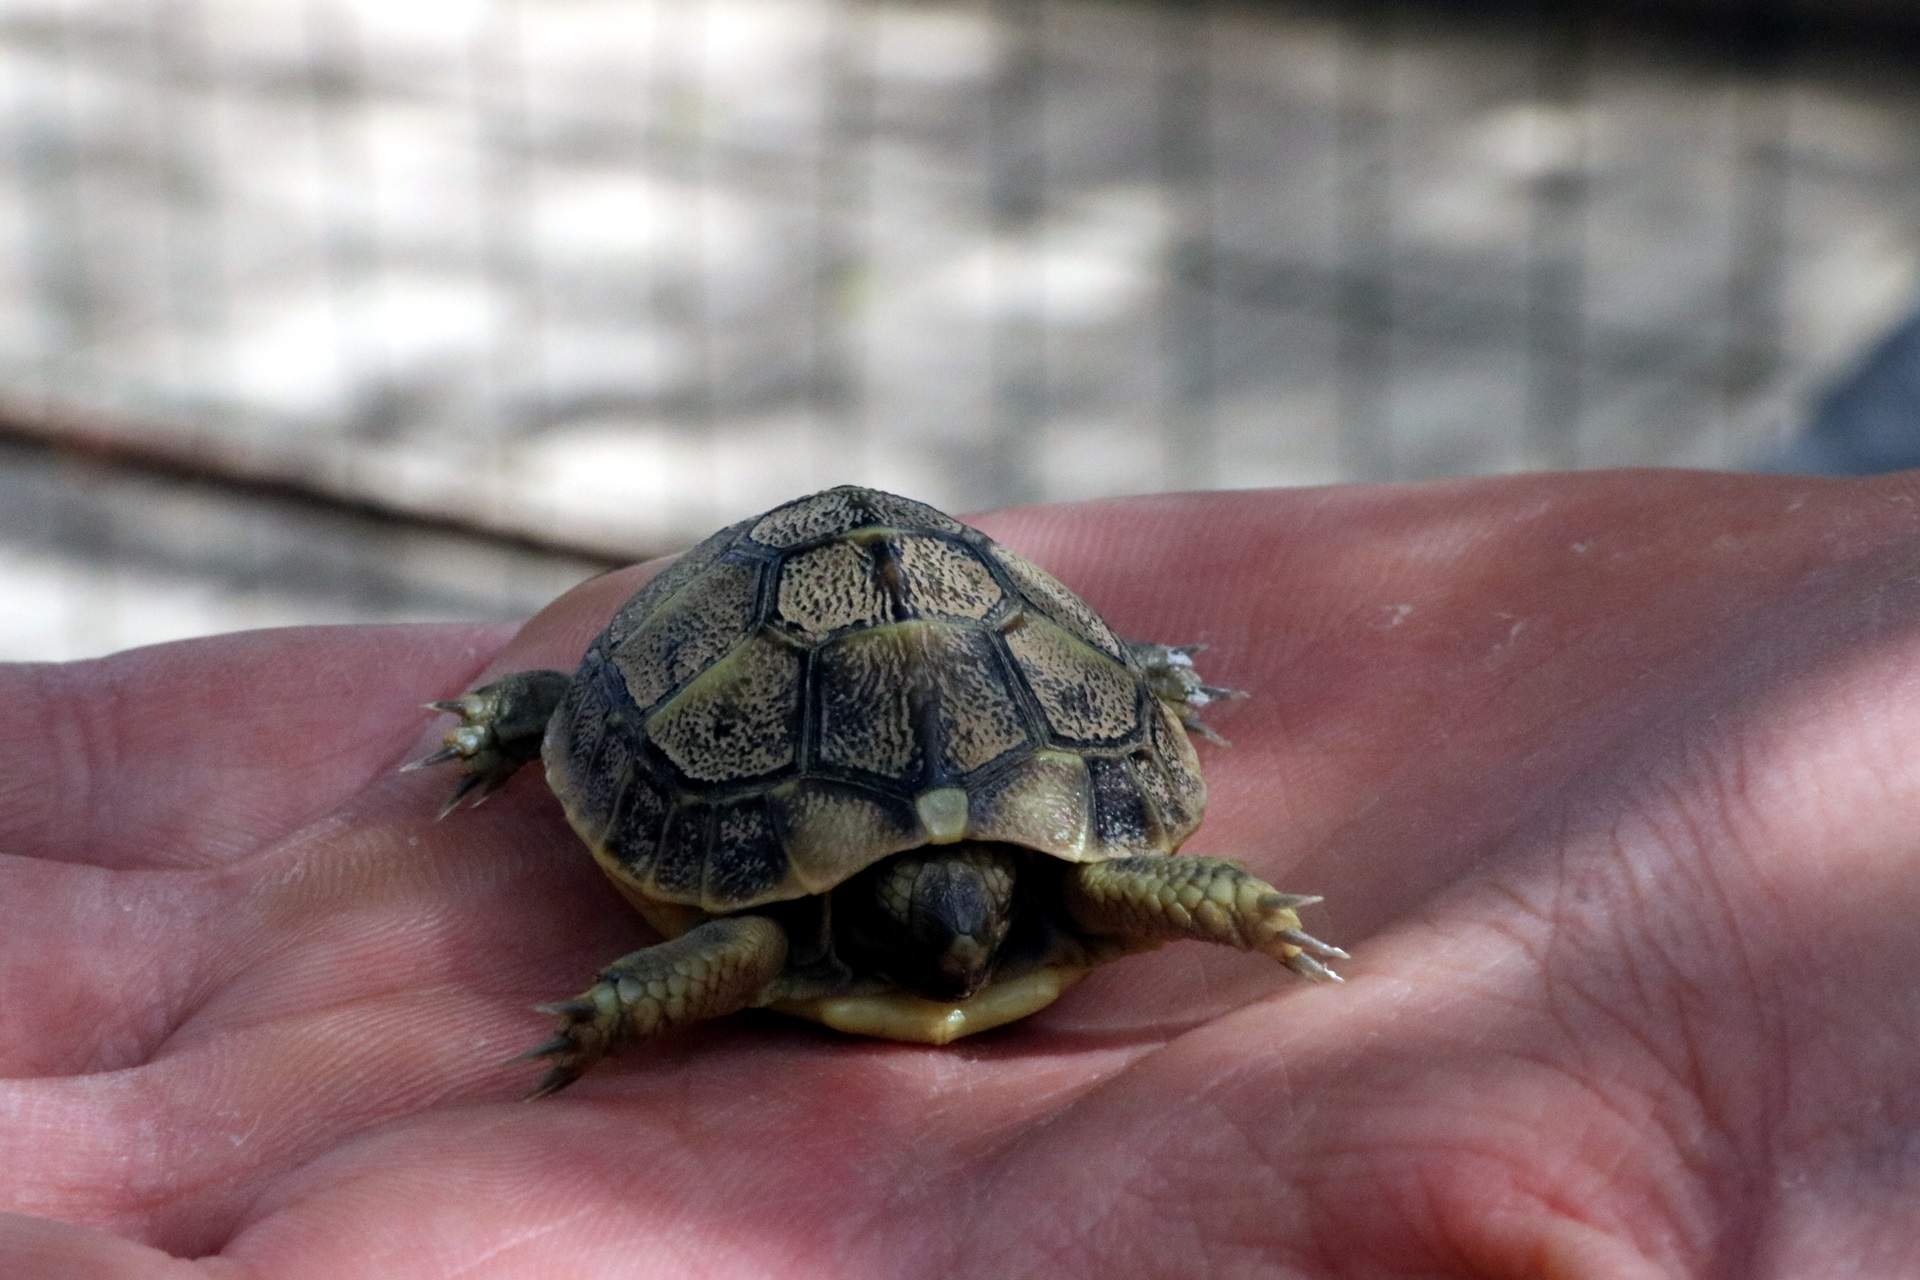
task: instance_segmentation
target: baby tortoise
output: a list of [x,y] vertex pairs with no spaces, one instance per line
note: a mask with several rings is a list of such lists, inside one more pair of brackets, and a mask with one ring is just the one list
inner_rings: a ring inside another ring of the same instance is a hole
[[465,773],[443,811],[486,796],[537,754],[572,826],[637,911],[668,939],[614,961],[582,995],[540,1009],[559,1017],[559,1033],[526,1056],[552,1060],[531,1097],[561,1090],[612,1049],[695,1021],[762,1006],[861,1034],[940,1045],[1041,1010],[1095,964],[1187,937],[1263,952],[1310,980],[1338,980],[1321,961],[1347,954],[1301,930],[1297,909],[1318,899],[1281,893],[1228,859],[1172,855],[1200,822],[1206,793],[1188,731],[1215,741],[1197,711],[1230,691],[1202,683],[1188,648],[1124,642],[1062,583],[977,531],[922,503],[849,485],[799,499],[720,531],[681,557],[628,600],[589,647],[577,672],[519,672],[430,707],[461,716],[440,750],[407,768],[457,761]]

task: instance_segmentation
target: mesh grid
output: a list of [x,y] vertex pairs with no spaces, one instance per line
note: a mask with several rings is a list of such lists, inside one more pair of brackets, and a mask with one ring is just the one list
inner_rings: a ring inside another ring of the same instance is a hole
[[[1856,23],[1814,26],[1795,5],[1161,4],[1011,0],[949,5],[768,0],[387,5],[365,0],[8,0],[0,24],[0,409],[14,451],[84,438],[210,476],[268,482],[366,509],[571,547],[588,558],[508,558],[447,600],[373,516],[337,535],[368,585],[328,616],[520,608],[585,563],[670,549],[741,513],[847,478],[898,489],[951,509],[1165,488],[1286,484],[1608,464],[1742,465],[1778,449],[1815,390],[1903,311],[1916,275],[1919,112],[1911,29],[1857,5]],[[225,545],[213,593],[254,600],[287,592],[285,558],[232,501],[156,534],[108,473],[37,451],[7,470],[12,559],[93,593],[57,631],[90,652],[148,632],[102,633],[102,616],[142,616],[155,543],[190,572],[196,545]],[[120,597],[81,570],[107,564]]]

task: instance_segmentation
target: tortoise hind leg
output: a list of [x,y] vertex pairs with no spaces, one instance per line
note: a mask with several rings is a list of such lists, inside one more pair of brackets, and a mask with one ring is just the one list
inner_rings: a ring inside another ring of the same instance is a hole
[[546,725],[571,683],[568,674],[547,669],[514,673],[454,698],[426,703],[427,709],[458,714],[462,721],[445,735],[441,749],[401,767],[405,772],[455,760],[460,760],[465,774],[438,814],[443,818],[473,792],[475,805],[500,788],[519,767],[538,756]]
[[1246,691],[1206,684],[1195,667],[1193,655],[1204,650],[1204,645],[1165,645],[1129,642],[1127,646],[1133,657],[1145,671],[1152,692],[1170,707],[1189,731],[1215,745],[1228,745],[1225,739],[1199,719],[1200,711],[1214,702],[1245,697]]
[[1208,857],[1150,855],[1073,865],[1064,879],[1065,905],[1073,924],[1096,944],[1118,945],[1123,951],[1148,949],[1179,938],[1209,941],[1269,955],[1305,978],[1338,982],[1339,976],[1321,961],[1347,958],[1347,953],[1302,931],[1296,909],[1320,900],[1314,897],[1284,894],[1229,860]]
[[678,1027],[765,1003],[788,958],[789,944],[784,928],[764,916],[746,915],[709,920],[674,939],[627,954],[606,968],[591,987],[574,998],[538,1008],[561,1018],[556,1036],[522,1056],[528,1059],[551,1058],[551,1067],[527,1097],[538,1098],[565,1088],[607,1053],[625,1044]]

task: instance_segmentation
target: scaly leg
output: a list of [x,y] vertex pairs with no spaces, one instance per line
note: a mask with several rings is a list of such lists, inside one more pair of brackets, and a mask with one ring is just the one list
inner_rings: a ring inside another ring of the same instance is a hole
[[453,699],[426,703],[427,709],[458,714],[463,722],[446,733],[442,749],[401,767],[405,772],[459,759],[465,773],[437,816],[443,818],[473,792],[475,806],[501,787],[519,767],[538,756],[548,720],[564,696],[572,678],[560,671],[538,670],[511,674]]
[[786,962],[789,946],[784,928],[766,917],[747,915],[710,920],[674,939],[630,953],[601,972],[596,982],[578,997],[537,1008],[562,1019],[556,1036],[522,1056],[529,1059],[550,1058],[554,1063],[528,1096],[535,1099],[565,1088],[608,1052],[622,1045],[681,1026],[765,1003]]
[[1118,943],[1125,950],[1147,949],[1178,938],[1209,941],[1269,955],[1308,979],[1338,981],[1340,977],[1321,960],[1347,958],[1347,953],[1302,931],[1296,909],[1319,901],[1317,897],[1283,894],[1231,861],[1200,856],[1138,856],[1073,866],[1065,881],[1066,908],[1072,920],[1094,942]]
[[1145,643],[1128,643],[1132,655],[1146,671],[1152,692],[1171,707],[1189,731],[1215,745],[1226,746],[1227,741],[1198,718],[1201,710],[1216,701],[1246,697],[1245,691],[1205,684],[1196,669],[1192,656],[1203,650],[1203,645],[1170,646]]

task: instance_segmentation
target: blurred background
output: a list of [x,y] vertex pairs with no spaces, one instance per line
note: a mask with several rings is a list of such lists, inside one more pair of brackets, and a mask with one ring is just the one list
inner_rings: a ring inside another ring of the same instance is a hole
[[1309,484],[1631,464],[1848,471],[1920,461],[1920,15],[1898,0],[1644,0],[1640,3],[1155,3],[1148,0],[0,0],[0,658],[67,658],[208,631],[295,622],[521,616],[596,569],[662,552],[792,495],[848,479],[899,490],[952,510],[1165,489]]

